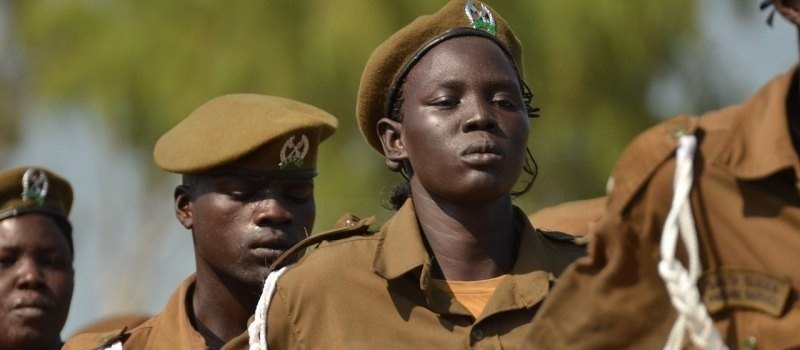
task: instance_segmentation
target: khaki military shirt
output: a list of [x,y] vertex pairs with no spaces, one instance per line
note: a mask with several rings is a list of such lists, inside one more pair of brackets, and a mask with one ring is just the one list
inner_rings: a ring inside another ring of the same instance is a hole
[[424,244],[412,203],[410,199],[378,233],[325,242],[306,255],[299,263],[290,267],[279,281],[268,314],[268,341],[270,350],[296,349],[520,349],[526,338],[531,336],[531,321],[540,303],[549,292],[553,279],[576,258],[584,255],[584,247],[573,244],[573,236],[557,233],[547,233],[534,229],[521,211],[515,208],[515,219],[521,236],[518,257],[513,269],[498,287],[479,317],[475,320],[466,308],[450,296],[430,286],[431,259]]
[[[192,291],[195,284],[195,277],[191,276],[182,282],[178,289],[172,294],[163,310],[151,319],[128,331],[120,330],[103,333],[90,333],[78,335],[68,340],[63,349],[70,350],[104,349],[121,340],[124,349],[145,349],[149,350],[164,349],[207,349],[204,338],[192,325],[186,308],[187,302],[191,302]],[[233,346],[232,342],[227,344],[223,349]],[[241,347],[241,340],[237,340],[237,344]]]
[[[614,188],[609,196],[607,212],[589,248],[590,258],[581,259],[566,272],[535,320],[536,341],[530,346],[563,349],[633,348],[638,349],[657,349],[663,346],[676,316],[657,270],[661,232],[670,205],[675,167],[674,154],[677,136],[692,132],[698,137],[694,182],[690,198],[697,231],[704,273],[699,283],[703,301],[723,339],[732,348],[787,349],[800,347],[800,303],[796,302],[800,284],[800,198],[798,183],[800,165],[790,137],[786,109],[786,99],[795,73],[794,69],[770,82],[746,103],[706,114],[700,118],[678,117],[654,127],[637,138],[621,158],[613,174]],[[679,251],[679,255],[685,263],[687,253]]]

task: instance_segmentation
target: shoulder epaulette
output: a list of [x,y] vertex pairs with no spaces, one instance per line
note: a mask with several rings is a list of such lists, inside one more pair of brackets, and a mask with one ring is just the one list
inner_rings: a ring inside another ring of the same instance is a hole
[[290,258],[309,247],[320,243],[326,241],[338,240],[359,235],[364,235],[374,233],[368,229],[376,220],[374,216],[363,219],[361,219],[349,213],[345,213],[338,221],[332,230],[327,231],[313,235],[307,238],[295,245],[273,262],[269,269],[270,272],[282,267],[286,262],[290,261]]
[[634,197],[648,180],[652,177],[658,167],[673,156],[680,136],[696,133],[699,118],[691,116],[679,115],[660,123],[643,132],[633,140],[620,157],[612,172],[607,189],[608,199],[607,208],[618,213],[623,212]]
[[101,333],[97,339],[97,345],[92,350],[99,350],[108,349],[112,347],[115,343],[119,342],[123,342],[131,335],[127,332],[129,328],[125,327],[124,328],[105,333]]
[[549,239],[553,241],[564,243],[569,243],[577,245],[586,245],[588,242],[588,236],[577,236],[570,234],[558,231],[549,231],[545,230],[537,229],[542,235]]

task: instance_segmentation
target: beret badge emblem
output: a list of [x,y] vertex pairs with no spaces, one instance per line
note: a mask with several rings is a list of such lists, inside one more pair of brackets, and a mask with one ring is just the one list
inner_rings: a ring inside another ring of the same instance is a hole
[[285,169],[291,166],[299,169],[303,164],[304,159],[309,149],[309,141],[306,135],[302,135],[299,141],[295,142],[295,136],[293,135],[285,142],[280,152],[280,161],[278,165],[280,169]]
[[480,3],[480,11],[475,5],[474,1],[467,1],[465,8],[465,12],[473,28],[485,31],[494,36],[497,35],[496,27],[494,17],[488,8],[482,3]]
[[44,171],[32,168],[30,168],[23,174],[22,183],[23,190],[21,196],[23,200],[35,200],[40,206],[44,205],[45,199],[48,193],[49,183],[47,176]]

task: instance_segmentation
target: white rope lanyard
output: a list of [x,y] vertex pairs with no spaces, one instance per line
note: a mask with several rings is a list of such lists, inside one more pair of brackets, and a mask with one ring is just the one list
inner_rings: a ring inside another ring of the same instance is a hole
[[266,279],[263,290],[258,302],[254,317],[254,321],[248,326],[249,344],[249,350],[268,350],[267,341],[267,315],[270,303],[276,291],[278,279],[286,272],[288,265],[278,270],[271,272]]
[[[664,225],[660,246],[661,258],[658,267],[659,274],[664,281],[673,306],[679,313],[664,348],[665,350],[680,349],[683,342],[684,335],[687,331],[693,344],[702,349],[727,349],[713,325],[712,321],[701,299],[696,284],[702,271],[699,253],[699,246],[692,213],[689,195],[691,191],[693,178],[693,160],[696,147],[696,139],[694,135],[685,135],[680,137],[677,152],[672,204]],[[679,235],[685,246],[688,253],[689,263],[688,271],[675,256],[676,246]]]

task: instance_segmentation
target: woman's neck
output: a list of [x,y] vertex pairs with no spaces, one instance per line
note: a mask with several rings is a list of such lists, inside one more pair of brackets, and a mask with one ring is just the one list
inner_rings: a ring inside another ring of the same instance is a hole
[[469,206],[444,200],[427,191],[421,186],[415,186],[412,180],[412,197],[421,231],[431,250],[436,262],[433,272],[435,277],[456,281],[471,281],[488,279],[507,273],[513,266],[516,259],[518,244],[517,234],[514,229],[513,212],[510,196],[501,197],[494,201],[476,206]]

